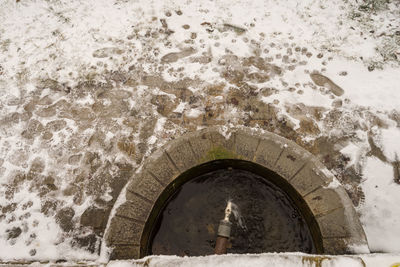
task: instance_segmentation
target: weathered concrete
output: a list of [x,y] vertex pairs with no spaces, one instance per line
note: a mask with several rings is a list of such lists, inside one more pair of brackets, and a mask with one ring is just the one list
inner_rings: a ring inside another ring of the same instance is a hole
[[334,254],[349,253],[353,251],[350,247],[357,246],[368,249],[365,235],[351,201],[343,188],[339,185],[328,186],[335,178],[314,156],[293,142],[271,133],[254,131],[247,128],[231,129],[227,131],[217,127],[213,127],[188,134],[178,138],[157,151],[145,161],[143,168],[131,178],[126,189],[126,201],[117,208],[107,230],[106,237],[106,244],[113,249],[112,258],[138,258],[142,256],[139,251],[145,223],[149,217],[156,201],[164,189],[184,172],[203,163],[219,159],[238,159],[253,162],[277,173],[293,187],[304,200],[316,220],[321,232],[323,245],[325,253]]

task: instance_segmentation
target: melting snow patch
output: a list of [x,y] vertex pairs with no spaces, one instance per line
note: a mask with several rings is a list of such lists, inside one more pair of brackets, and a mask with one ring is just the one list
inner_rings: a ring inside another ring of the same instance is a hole
[[371,251],[376,252],[384,251],[389,252],[395,252],[400,250],[400,244],[399,240],[400,232],[400,211],[397,207],[400,202],[400,193],[399,195],[400,186],[394,182],[393,172],[393,168],[390,164],[385,163],[374,157],[370,157],[366,159],[363,171],[364,181],[361,185],[363,191],[365,195],[365,201],[359,208],[361,215],[361,221],[365,230]]

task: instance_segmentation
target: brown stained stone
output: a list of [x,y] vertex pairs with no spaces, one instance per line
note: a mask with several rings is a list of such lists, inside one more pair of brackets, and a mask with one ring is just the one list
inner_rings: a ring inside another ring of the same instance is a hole
[[312,119],[304,116],[300,120],[300,128],[299,130],[301,133],[314,135],[318,135],[320,134],[320,130],[318,127],[317,123]]
[[316,167],[315,160],[311,160],[310,162],[295,175],[293,179],[290,180],[290,184],[303,196],[323,185],[327,185],[332,181],[332,177],[328,177],[319,169]]
[[112,252],[110,256],[110,260],[114,260],[119,259],[123,260],[128,259],[136,259],[140,258],[140,245],[121,245],[114,248],[113,248]]
[[166,152],[181,172],[182,172],[191,168],[195,166],[198,161],[189,143],[184,141],[182,142],[171,142],[173,143],[167,145],[165,149]]
[[283,177],[288,180],[289,180],[299,171],[304,167],[307,162],[311,158],[311,154],[307,152],[296,144],[290,141],[287,141],[284,146],[285,147],[276,163],[274,170]]
[[335,189],[325,188],[321,187],[315,191],[305,196],[304,198],[314,215],[314,216],[326,214],[332,211],[343,207],[341,196],[335,191],[339,189]]
[[135,144],[126,140],[122,140],[118,142],[117,141],[117,146],[119,149],[120,150],[125,153],[130,157],[134,157],[135,155]]
[[341,208],[342,209],[337,209],[332,212],[325,215],[317,218],[317,220],[321,233],[324,238],[341,237],[349,237],[352,233],[352,229],[350,229],[351,224],[346,221],[347,219],[345,214],[345,210]]
[[106,240],[109,245],[122,244],[130,245],[135,244],[139,244],[142,232],[144,228],[144,224],[127,218],[116,215],[113,218],[110,225],[110,229],[107,236],[106,235]]
[[256,151],[260,143],[260,138],[242,130],[240,130],[236,132],[235,144],[234,143],[235,152],[242,158],[251,161],[254,159]]
[[130,182],[130,183],[127,188],[128,191],[138,194],[143,197],[150,200],[151,201],[156,201],[159,195],[160,195],[164,188],[165,187],[158,182],[158,181],[153,178],[153,176],[144,170],[142,170],[142,173],[138,175],[140,177],[135,177],[135,180]]
[[120,206],[116,212],[116,215],[118,215],[130,218],[136,220],[145,222],[147,219],[152,207],[152,205],[146,201],[142,199],[137,196],[131,194],[130,197],[131,201],[127,201]]
[[150,103],[156,106],[157,108],[157,112],[164,116],[168,117],[178,105],[178,102],[172,99],[171,98],[170,96],[166,95],[156,95],[151,98]]
[[339,96],[343,95],[344,94],[344,90],[340,87],[337,85],[327,77],[321,74],[317,73],[311,73],[310,76],[314,83],[319,86],[323,86],[328,88],[334,95]]
[[158,181],[164,185],[168,184],[179,175],[179,171],[170,158],[168,154],[161,150],[154,153],[147,161],[144,168]]

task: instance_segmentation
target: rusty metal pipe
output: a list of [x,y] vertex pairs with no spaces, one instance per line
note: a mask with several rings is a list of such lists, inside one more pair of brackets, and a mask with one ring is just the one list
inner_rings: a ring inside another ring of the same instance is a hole
[[222,254],[226,254],[227,250],[227,247],[230,236],[232,223],[229,221],[229,217],[231,213],[231,207],[232,205],[230,201],[229,201],[225,210],[225,216],[223,220],[221,220],[219,225],[218,230],[215,248],[214,252],[218,255]]
[[214,251],[216,255],[226,254],[227,250],[228,241],[229,239],[225,237],[218,236],[216,240],[215,251]]

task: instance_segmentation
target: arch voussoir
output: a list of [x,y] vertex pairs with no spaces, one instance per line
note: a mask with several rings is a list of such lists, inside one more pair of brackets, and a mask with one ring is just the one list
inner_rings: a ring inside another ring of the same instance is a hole
[[195,167],[218,160],[232,159],[250,162],[260,168],[265,168],[278,174],[279,180],[288,184],[293,191],[301,200],[315,219],[315,224],[321,234],[323,249],[325,253],[332,254],[351,253],[354,244],[368,249],[365,235],[358,217],[349,197],[341,185],[337,183],[330,184],[336,179],[313,155],[295,143],[272,133],[256,131],[243,127],[239,128],[229,129],[222,127],[212,127],[187,134],[176,139],[167,144],[147,158],[142,167],[130,180],[127,184],[124,197],[110,219],[105,238],[106,244],[113,250],[111,258],[116,259],[138,258],[144,256],[141,244],[144,235],[145,222],[155,216],[152,212],[166,189],[173,185],[180,176]]

